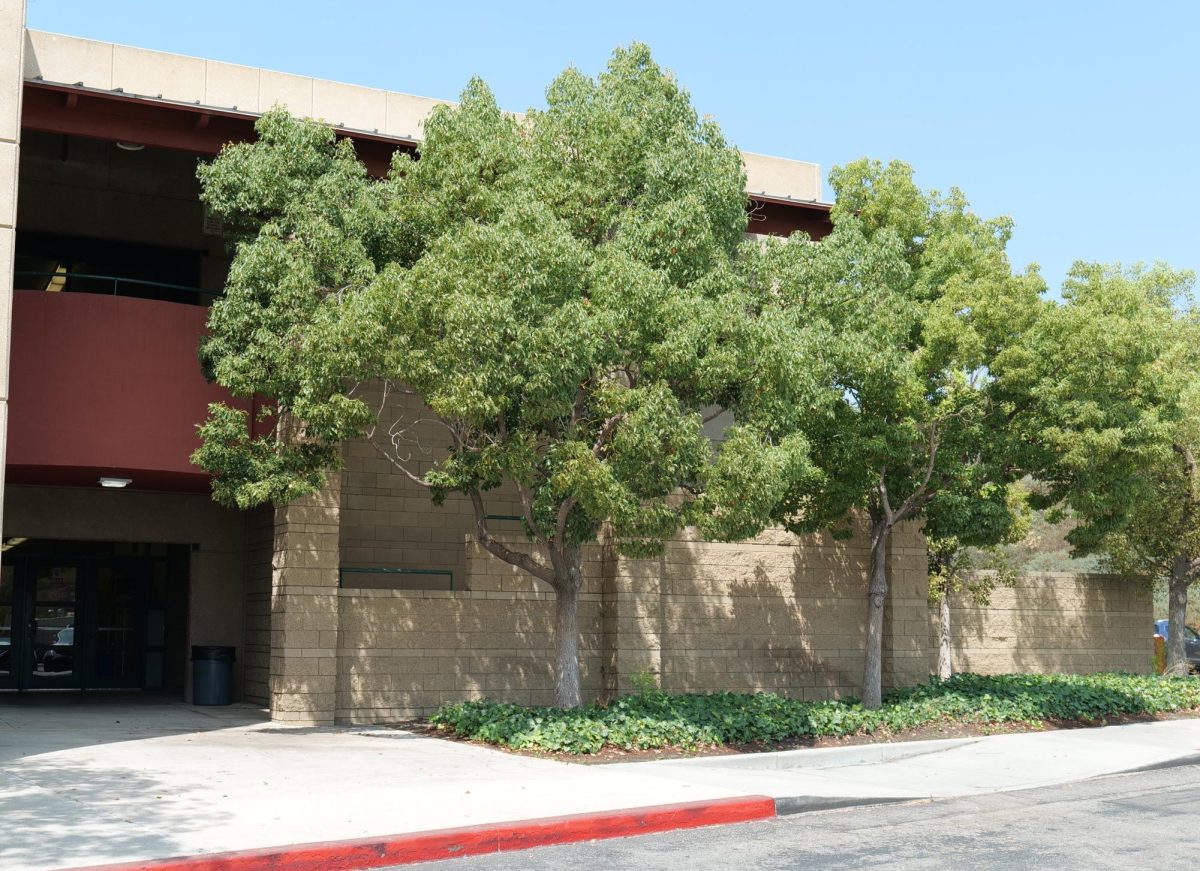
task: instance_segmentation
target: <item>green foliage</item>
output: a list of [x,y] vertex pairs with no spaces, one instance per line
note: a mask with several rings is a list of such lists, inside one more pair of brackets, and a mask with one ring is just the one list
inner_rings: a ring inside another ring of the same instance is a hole
[[1100,557],[1093,555],[1073,556],[1067,537],[1076,523],[1068,513],[1058,512],[1053,522],[1047,517],[1048,509],[1035,509],[1031,507],[1029,529],[1022,539],[1014,543],[1002,545],[998,548],[1005,560],[1020,573],[1050,573],[1054,572],[1083,573],[1100,571]]
[[963,543],[990,543],[1003,539],[1012,520],[1002,498],[1006,487],[1022,475],[1020,442],[1011,437],[996,366],[1016,350],[1041,314],[1043,284],[1035,269],[1015,275],[1006,254],[1012,224],[1007,218],[984,219],[973,213],[960,190],[944,195],[919,189],[907,164],[861,160],[835,170],[830,177],[837,196],[833,233],[814,246],[803,235],[768,246],[753,285],[764,323],[780,322],[798,371],[814,372],[824,379],[815,393],[802,378],[798,388],[767,381],[780,400],[754,408],[750,420],[777,438],[800,431],[809,447],[801,475],[789,480],[775,516],[788,528],[801,532],[844,525],[854,509],[865,510],[870,519],[873,552],[863,698],[872,707],[880,702],[883,615],[887,592],[885,555],[890,534],[900,522],[922,519]]
[[1180,551],[1200,555],[1200,527],[1192,494],[1196,489],[1195,471],[1186,458],[1200,446],[1195,437],[1199,363],[1195,315],[1189,298],[1193,275],[1160,266],[1131,268],[1077,262],[1063,288],[1064,304],[1053,306],[1026,339],[1024,354],[1005,361],[1007,383],[1015,388],[1014,404],[1022,407],[1013,419],[1012,432],[1030,448],[1026,463],[1039,482],[1035,505],[1069,510],[1075,523],[1068,536],[1076,554],[1107,554],[1111,566],[1122,573],[1146,577],[1164,576]]
[[698,117],[685,90],[639,44],[615,52],[607,70],[594,79],[570,68],[549,85],[546,106],[519,121],[500,111],[486,84],[473,80],[457,106],[439,106],[427,122],[419,160],[398,154],[387,179],[371,180],[347,143],[326,127],[271,111],[258,123],[259,142],[228,147],[200,173],[205,203],[242,232],[226,294],[214,307],[202,356],[212,377],[239,395],[270,395],[279,413],[270,432],[253,436],[237,409],[214,409],[195,460],[214,473],[216,498],[240,506],[288,500],[311,490],[337,461],[340,441],[371,432],[380,411],[360,399],[359,383],[386,380],[413,392],[446,425],[448,453],[428,469],[409,468],[439,501],[451,492],[479,495],[507,483],[524,496],[527,532],[552,549],[592,542],[607,523],[619,550],[646,555],[690,521],[718,539],[751,536],[767,523],[789,480],[807,480],[812,473],[802,435],[763,430],[752,412],[716,454],[700,430],[706,409],[753,403],[761,394],[753,369],[770,366],[774,337],[757,326],[742,286],[757,249],[744,243],[746,195],[741,159],[712,122]]
[[648,669],[641,669],[633,674],[630,680],[636,695],[646,697],[655,694],[659,692],[659,682],[657,677],[653,672]]
[[[921,515],[936,493],[947,493],[939,512],[962,530],[1002,521],[1006,513],[989,488],[1003,489],[1020,475],[1007,434],[993,366],[1012,352],[1041,314],[1043,284],[1036,271],[1015,275],[1005,253],[1012,226],[1007,218],[984,220],[973,213],[959,190],[943,195],[918,189],[906,164],[859,161],[833,171],[830,179],[837,194],[833,233],[818,245],[803,244],[804,237],[767,247],[758,284],[763,314],[783,321],[786,331],[813,341],[793,340],[797,361],[811,356],[826,381],[815,399],[797,395],[767,411],[778,431],[801,430],[808,441],[811,464],[821,472],[800,478],[783,503],[786,523],[799,530],[820,528],[841,519],[849,508],[860,507],[896,522]],[[992,518],[986,512],[998,504],[1000,511]]]
[[930,576],[929,600],[936,603],[949,594],[964,593],[976,604],[986,605],[996,587],[1012,587],[1015,583],[1020,570],[1001,546],[1022,541],[1030,529],[1032,514],[1028,500],[1029,492],[1023,481],[1017,481],[1004,488],[986,482],[977,492],[959,493],[952,490],[938,492],[931,503],[925,528]]
[[274,414],[252,422],[242,410],[217,403],[200,431],[203,444],[192,460],[214,473],[214,497],[222,503],[244,508],[270,500],[282,503],[317,488],[340,457],[340,442],[360,433],[370,419],[369,408],[349,395],[348,386],[369,373],[383,334],[363,308],[361,295],[383,264],[405,255],[396,224],[347,139],[338,143],[332,129],[273,109],[257,121],[258,142],[227,146],[218,160],[199,169],[203,201],[234,230],[238,242],[224,293],[209,312],[209,333],[199,348],[205,374],[240,397],[270,396]]
[[[741,157],[711,121],[699,118],[686,91],[637,44],[615,52],[606,70],[594,79],[570,68],[549,85],[545,110],[532,110],[520,121],[501,112],[484,82],[472,80],[457,106],[438,106],[425,124],[419,159],[397,154],[386,179],[371,180],[346,139],[338,143],[332,129],[275,111],[260,119],[258,142],[230,146],[200,173],[204,202],[241,233],[225,296],[213,306],[202,357],[209,375],[239,396],[270,396],[275,416],[256,431],[240,410],[216,405],[200,431],[204,443],[193,460],[214,474],[214,496],[227,504],[283,503],[317,488],[339,461],[342,441],[363,435],[439,504],[452,492],[468,496],[476,517],[479,542],[489,551],[552,585],[561,603],[574,600],[581,584],[581,548],[606,530],[620,553],[647,556],[690,522],[717,539],[751,536],[768,524],[788,484],[814,477],[801,433],[763,427],[761,378],[797,381],[809,359],[786,357],[776,346],[780,324],[768,317],[759,324],[744,282],[757,260],[757,247],[744,243],[747,199]],[[526,533],[540,545],[532,554],[511,549],[488,532],[486,495],[503,486],[519,498]],[[560,703],[578,704],[579,690],[570,622],[559,622],[557,665]],[[702,433],[705,413],[744,406],[749,413],[721,450]],[[416,462],[402,439],[432,417],[445,433],[446,445],[426,446]],[[377,384],[387,398],[415,394],[416,403],[367,404]]]
[[599,752],[602,748],[645,749],[674,747],[691,750],[713,745],[775,742],[798,737],[836,737],[875,733],[896,734],[930,725],[1038,724],[1048,720],[1096,720],[1119,715],[1151,714],[1200,708],[1200,681],[1121,674],[1075,675],[1013,675],[985,676],[966,674],[890,693],[880,709],[868,710],[855,701],[806,702],[769,694],[668,695],[654,690],[623,697],[606,706],[598,705],[567,711],[484,701],[461,702],[441,708],[430,721],[463,737],[511,748],[582,754]]

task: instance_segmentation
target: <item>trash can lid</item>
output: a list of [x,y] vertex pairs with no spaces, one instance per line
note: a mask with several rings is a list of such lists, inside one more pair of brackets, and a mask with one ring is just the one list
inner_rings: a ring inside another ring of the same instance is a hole
[[210,645],[194,645],[191,649],[191,661],[226,661],[231,662],[235,660],[235,650],[234,646]]

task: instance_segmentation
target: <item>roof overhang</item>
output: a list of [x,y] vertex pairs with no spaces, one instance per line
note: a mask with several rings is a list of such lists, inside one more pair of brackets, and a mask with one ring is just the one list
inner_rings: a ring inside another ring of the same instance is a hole
[[[125,92],[121,89],[105,90],[85,86],[34,79],[25,82],[22,110],[22,126],[27,129],[133,143],[215,156],[227,143],[254,140],[254,125],[258,114]],[[386,174],[393,153],[398,150],[414,151],[415,140],[341,127],[337,134],[353,139],[360,157],[374,175]]]

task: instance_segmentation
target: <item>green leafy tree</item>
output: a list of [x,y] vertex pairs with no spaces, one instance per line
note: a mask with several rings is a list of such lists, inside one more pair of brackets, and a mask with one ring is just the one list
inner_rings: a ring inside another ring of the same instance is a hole
[[1039,503],[1056,507],[1051,519],[1069,511],[1075,525],[1067,536],[1075,555],[1100,554],[1108,567],[1129,577],[1169,581],[1169,617],[1168,672],[1181,675],[1188,671],[1183,634],[1189,587],[1200,575],[1200,473],[1196,460],[1200,445],[1200,335],[1191,298],[1192,274],[1163,266],[1124,268],[1102,264],[1076,263],[1064,285],[1062,300],[1029,336],[1029,351],[1007,381],[1029,395],[1028,413],[1016,419],[1024,441],[1042,451],[1033,463],[1037,479],[1047,487]]
[[[501,112],[483,82],[472,81],[457,107],[441,107],[427,120],[419,161],[398,154],[387,179],[374,182],[330,129],[276,112],[263,117],[258,143],[232,146],[201,172],[206,203],[244,231],[224,298],[214,306],[203,358],[218,381],[240,394],[272,397],[270,433],[255,433],[240,410],[216,405],[203,427],[198,461],[214,473],[216,498],[240,506],[285,501],[319,487],[347,438],[366,434],[395,467],[439,503],[450,493],[466,494],[474,511],[476,539],[488,552],[549,584],[556,596],[556,705],[579,706],[578,605],[583,579],[582,549],[605,530],[621,553],[651,555],[686,524],[695,523],[710,537],[737,538],[761,531],[789,482],[808,477],[807,444],[797,431],[775,438],[752,424],[761,414],[756,386],[781,356],[748,307],[741,260],[747,256],[745,179],[740,158],[712,122],[698,118],[685,91],[639,45],[617,51],[596,80],[568,69],[547,90],[547,107],[518,120]],[[387,410],[364,400],[360,385],[379,382],[387,396],[415,395],[444,433],[446,454],[423,469],[402,448],[410,419],[401,417],[381,432]],[[502,487],[517,497],[532,551],[501,540],[489,528],[487,501]],[[733,405],[746,408],[746,420],[731,428],[718,449],[701,433],[706,416]]]
[[787,333],[819,337],[817,354],[830,376],[826,391],[800,421],[783,416],[780,433],[799,423],[810,444],[813,464],[819,471],[793,483],[781,504],[780,520],[797,532],[845,523],[848,510],[865,510],[870,526],[870,561],[863,700],[869,708],[880,705],[882,685],[882,630],[888,587],[887,555],[891,534],[899,524],[924,518],[934,498],[972,476],[966,470],[986,462],[993,485],[1003,488],[1020,474],[1016,465],[1001,459],[1011,445],[1005,432],[1010,411],[995,400],[998,387],[991,368],[1038,318],[1043,284],[1036,272],[1014,276],[1005,251],[1012,227],[1007,219],[982,220],[972,212],[959,190],[944,196],[919,190],[907,165],[863,160],[833,171],[831,181],[837,196],[832,234],[816,246],[799,239],[767,248],[758,286],[763,310],[792,320]]
[[1003,488],[988,481],[978,482],[980,465],[964,464],[964,478],[960,486],[942,489],[927,506],[924,530],[927,540],[929,571],[929,600],[938,606],[938,648],[937,675],[947,681],[954,673],[951,641],[952,629],[950,598],[954,595],[964,595],[975,605],[986,606],[997,588],[1015,586],[1019,570],[1002,546],[1023,540],[1028,532],[1031,518],[1027,489],[1021,480]]

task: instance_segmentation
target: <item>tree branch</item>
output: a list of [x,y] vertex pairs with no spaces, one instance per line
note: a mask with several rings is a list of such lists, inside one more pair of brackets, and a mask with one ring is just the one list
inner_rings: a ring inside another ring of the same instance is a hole
[[602,425],[592,449],[593,454],[597,459],[602,455],[603,451],[618,425],[627,417],[627,412],[621,412],[607,419]]
[[930,422],[929,447],[928,462],[921,482],[913,492],[902,504],[900,508],[896,513],[896,522],[906,519],[911,515],[928,500],[928,491],[935,467],[939,442],[937,420]]
[[379,445],[372,436],[368,436],[367,440],[381,456],[402,473],[411,481],[416,484],[427,489],[432,487],[432,485],[412,472],[401,462],[399,458]]
[[1191,495],[1193,500],[1200,498],[1200,469],[1194,454],[1189,446],[1181,443],[1174,443],[1173,448],[1180,455],[1184,462],[1189,480]]
[[558,586],[553,569],[526,553],[512,550],[492,537],[488,528],[482,497],[478,488],[472,488],[469,493],[476,520],[476,538],[487,551],[498,558],[527,572],[537,578],[547,582],[557,590]]
[[567,520],[571,511],[577,505],[577,500],[574,496],[570,496],[561,503],[556,516],[555,537],[555,545],[561,547],[565,536],[565,529]]
[[889,527],[894,523],[889,494],[886,482],[887,467],[885,466],[880,470],[879,477],[879,482],[877,486],[883,518]]

